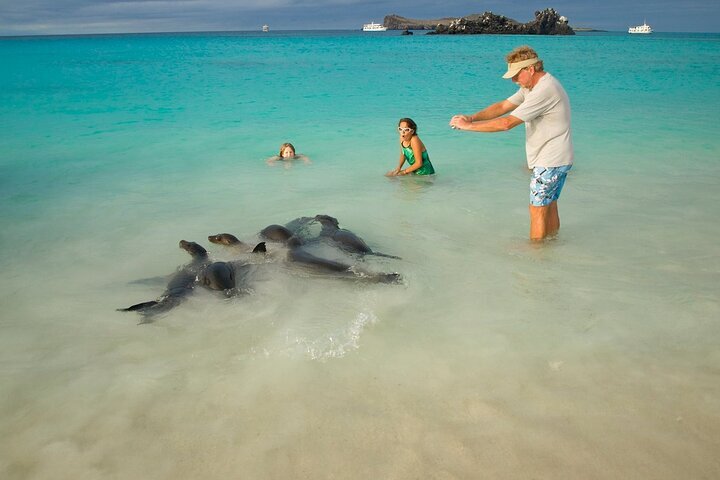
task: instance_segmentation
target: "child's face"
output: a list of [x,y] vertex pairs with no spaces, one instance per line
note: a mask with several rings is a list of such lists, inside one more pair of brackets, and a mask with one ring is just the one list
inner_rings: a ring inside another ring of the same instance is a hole
[[282,155],[280,155],[284,158],[292,158],[295,156],[295,152],[291,147],[287,146],[282,150]]
[[412,136],[414,132],[407,123],[408,122],[401,122],[398,127],[398,132],[400,136],[401,139],[406,141],[410,139]]

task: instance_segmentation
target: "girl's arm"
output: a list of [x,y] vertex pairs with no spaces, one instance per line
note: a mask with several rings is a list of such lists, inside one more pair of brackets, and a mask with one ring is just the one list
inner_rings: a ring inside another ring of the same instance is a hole
[[411,139],[411,146],[415,160],[415,162],[411,165],[402,171],[401,174],[409,174],[416,170],[420,169],[423,164],[422,153],[424,149],[424,145],[417,135],[414,135]]
[[400,152],[398,167],[395,169],[390,171],[385,175],[388,176],[394,176],[399,175],[402,167],[405,161],[405,158],[403,152],[401,147]]

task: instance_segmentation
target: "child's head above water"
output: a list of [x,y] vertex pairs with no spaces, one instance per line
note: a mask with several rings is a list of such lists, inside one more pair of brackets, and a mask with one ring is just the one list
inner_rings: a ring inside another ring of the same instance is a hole
[[403,140],[409,140],[413,135],[417,134],[417,125],[412,119],[408,118],[401,118],[398,123],[398,132]]
[[282,158],[294,158],[296,155],[295,147],[290,143],[285,143],[280,146],[279,156]]

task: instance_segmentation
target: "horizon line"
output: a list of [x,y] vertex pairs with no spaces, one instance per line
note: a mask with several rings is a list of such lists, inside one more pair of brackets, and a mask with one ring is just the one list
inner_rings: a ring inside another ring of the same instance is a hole
[[[265,32],[261,29],[243,30],[191,30],[185,31],[181,30],[175,31],[121,32],[72,33],[52,33],[5,34],[0,33],[0,38],[19,38],[42,37],[81,37],[104,36],[125,36],[187,34],[222,34],[245,33],[259,33],[267,35],[276,32],[292,32],[315,31],[319,32],[342,31],[362,31],[362,28],[342,28],[324,29],[307,28],[303,29],[278,29]],[[591,27],[576,26],[571,28],[583,29],[578,33],[627,33],[627,30],[608,30]],[[653,33],[701,34],[720,34],[720,32],[665,31],[658,31],[656,29]],[[467,36],[490,35],[523,35],[521,34],[476,34]],[[420,29],[415,31],[434,31],[434,29]],[[402,31],[405,29],[389,29],[387,31]],[[364,32],[377,35],[382,32]],[[534,35],[537,36],[548,36],[546,35]]]

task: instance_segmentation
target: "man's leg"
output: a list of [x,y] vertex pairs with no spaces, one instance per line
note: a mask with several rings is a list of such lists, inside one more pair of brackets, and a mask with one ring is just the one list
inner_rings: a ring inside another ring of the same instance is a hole
[[529,205],[530,221],[530,241],[536,241],[543,240],[548,234],[548,218],[550,211],[551,205],[543,206],[537,206]]
[[566,176],[572,166],[562,166],[560,167],[537,167],[533,168],[530,184],[530,237],[532,241],[542,240],[548,236],[554,235],[559,231],[560,225],[557,202],[565,182]]
[[557,200],[551,203],[548,207],[549,209],[546,221],[546,229],[547,235],[555,235],[559,231],[560,225],[560,221],[559,217],[558,210]]

